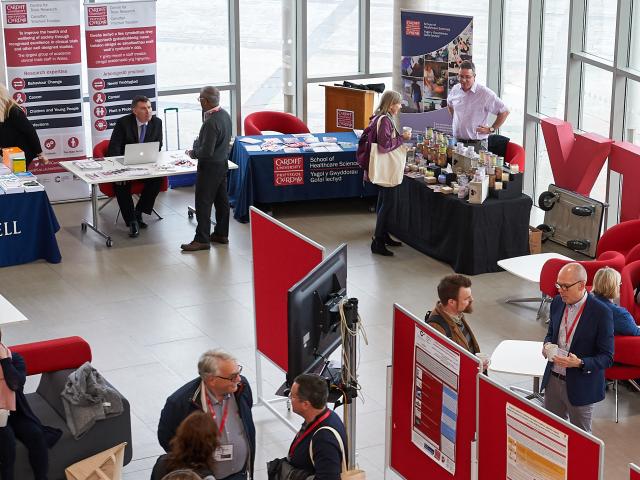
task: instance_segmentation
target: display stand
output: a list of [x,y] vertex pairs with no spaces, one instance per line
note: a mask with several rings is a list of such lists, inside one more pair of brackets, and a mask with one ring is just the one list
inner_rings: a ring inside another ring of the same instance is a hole
[[485,376],[480,374],[478,384],[478,406],[477,410],[478,426],[478,480],[494,480],[498,478],[560,478],[568,480],[603,480],[604,443],[599,439],[587,433],[541,407],[528,401]]
[[369,90],[362,90],[337,86],[321,85],[325,90],[325,132],[334,132],[349,131],[353,129],[363,129],[368,126],[370,117],[373,115],[374,101],[374,92]]
[[455,479],[464,480],[474,478],[476,402],[477,381],[480,365],[478,358],[471,354],[401,307],[394,304],[392,370],[387,379],[391,400],[387,405],[389,422],[387,448],[388,467],[403,478],[410,480],[416,479],[445,480]]
[[629,463],[630,469],[630,480],[640,480],[640,467],[632,463],[630,465]]

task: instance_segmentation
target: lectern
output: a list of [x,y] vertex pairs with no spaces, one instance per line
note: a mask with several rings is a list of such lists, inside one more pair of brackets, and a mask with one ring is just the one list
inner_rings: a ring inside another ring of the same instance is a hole
[[338,86],[322,85],[325,89],[325,132],[337,132],[355,129],[363,129],[367,127],[374,108],[374,91],[355,89]]

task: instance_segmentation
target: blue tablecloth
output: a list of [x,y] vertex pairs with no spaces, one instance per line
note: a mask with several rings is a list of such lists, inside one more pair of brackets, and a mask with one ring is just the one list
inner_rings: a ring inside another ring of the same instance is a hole
[[42,191],[38,192],[4,195],[0,195],[0,267],[31,262],[42,258],[51,263],[60,263],[61,255],[56,241],[55,234],[60,228],[46,193]]
[[[314,134],[321,142],[324,136],[336,137],[339,142],[350,142],[354,146],[339,152],[311,152],[291,153],[263,151],[251,152],[246,151],[247,144],[236,139],[232,149],[231,160],[238,165],[238,169],[230,171],[229,186],[229,199],[234,208],[234,218],[243,222],[248,221],[249,207],[255,203],[274,203],[305,200],[357,197],[373,195],[377,195],[377,187],[367,182],[363,182],[363,172],[356,163],[355,153],[357,146],[357,138],[353,132]],[[291,135],[252,136],[257,139],[291,137]]]

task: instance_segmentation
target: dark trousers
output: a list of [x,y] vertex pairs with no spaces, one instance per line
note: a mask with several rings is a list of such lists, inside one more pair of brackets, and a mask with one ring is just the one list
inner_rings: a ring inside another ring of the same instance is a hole
[[143,189],[134,211],[134,206],[131,194],[131,186],[132,182],[118,182],[113,184],[116,197],[123,218],[127,226],[133,220],[135,220],[135,211],[142,212],[148,214],[152,213],[155,200],[161,188],[164,178],[155,178],[140,180],[144,185]]
[[387,229],[387,220],[390,214],[397,196],[397,187],[380,187],[379,189],[377,207],[376,206],[377,216],[374,237],[377,239],[383,239],[388,232]]
[[224,237],[228,237],[229,227],[230,207],[227,192],[227,177],[228,163],[224,162],[199,162],[195,192],[195,203],[197,226],[194,240],[201,243],[206,243],[210,242],[211,224],[211,215],[212,205],[215,206],[216,225],[214,230],[214,234]]
[[46,480],[48,468],[48,450],[43,432],[39,425],[24,416],[12,412],[10,416],[7,427],[0,427],[0,480],[14,480],[14,468],[16,452],[16,439],[23,443],[28,449],[29,461],[36,480]]

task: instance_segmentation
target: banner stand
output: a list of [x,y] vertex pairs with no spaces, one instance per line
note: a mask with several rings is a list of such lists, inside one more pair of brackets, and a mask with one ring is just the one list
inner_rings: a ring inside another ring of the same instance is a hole
[[[256,387],[257,397],[255,405],[258,406],[263,406],[268,409],[271,413],[288,427],[296,434],[299,429],[299,427],[295,425],[279,411],[272,405],[286,401],[287,411],[291,412],[291,405],[289,397],[280,397],[269,399],[264,398],[263,393],[263,389],[262,366],[261,361],[263,356],[261,352],[256,349],[255,354],[256,376]],[[265,357],[269,362],[271,360],[265,356]]]
[[640,478],[640,467],[633,463],[629,463],[630,471],[630,480],[639,480]]

